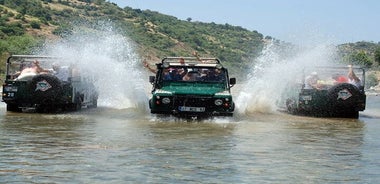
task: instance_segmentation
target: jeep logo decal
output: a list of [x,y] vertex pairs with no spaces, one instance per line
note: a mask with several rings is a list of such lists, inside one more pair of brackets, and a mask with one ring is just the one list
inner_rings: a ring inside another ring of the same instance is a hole
[[337,100],[341,99],[344,100],[345,100],[351,97],[353,95],[346,89],[344,89],[340,91],[339,90]]
[[36,83],[36,87],[35,91],[39,90],[42,91],[46,91],[51,88],[53,87],[45,80],[43,80],[41,81]]

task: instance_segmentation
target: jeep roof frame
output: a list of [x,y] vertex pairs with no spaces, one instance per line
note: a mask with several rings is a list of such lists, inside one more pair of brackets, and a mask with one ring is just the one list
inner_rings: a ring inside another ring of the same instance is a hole
[[24,58],[28,59],[26,58],[35,59],[58,59],[62,57],[54,56],[38,55],[12,55],[8,57],[7,62],[8,63],[12,62],[11,61],[11,59],[16,58]]
[[[206,58],[190,57],[166,57],[164,58],[163,58],[161,63],[168,62],[167,60],[179,60],[179,59],[190,60],[198,62],[198,63],[212,63],[212,62],[208,62],[210,61],[215,61],[214,64],[220,64],[220,60],[217,58]],[[171,62],[169,61],[169,63],[176,63],[175,61]],[[201,61],[205,61],[206,62],[203,62]],[[207,61],[209,61],[207,62],[206,61]]]
[[[158,66],[162,66],[165,68],[172,66],[177,66],[196,67],[213,67],[220,68],[218,69],[224,68],[219,59],[217,58],[208,58],[190,57],[166,57],[162,59],[161,63],[157,63]],[[178,60],[182,59],[186,62],[182,63]]]

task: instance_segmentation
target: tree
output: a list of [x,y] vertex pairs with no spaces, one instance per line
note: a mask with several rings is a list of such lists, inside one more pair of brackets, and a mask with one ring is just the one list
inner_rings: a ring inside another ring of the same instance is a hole
[[379,66],[380,64],[380,47],[378,47],[375,51],[375,61]]
[[367,54],[363,51],[359,51],[361,52],[354,53],[349,56],[349,62],[353,64],[357,64],[362,65],[368,67],[369,67],[373,64],[371,60]]
[[40,23],[37,21],[32,21],[30,24],[32,28],[36,29],[40,29],[41,27],[40,28]]

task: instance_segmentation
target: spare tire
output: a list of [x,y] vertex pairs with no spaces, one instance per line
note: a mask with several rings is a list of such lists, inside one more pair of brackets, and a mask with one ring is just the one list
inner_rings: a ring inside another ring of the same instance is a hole
[[340,110],[347,110],[355,108],[357,105],[357,103],[360,98],[361,93],[359,89],[355,86],[351,84],[347,83],[343,83],[336,85],[329,89],[328,92],[328,97],[329,103],[333,109],[338,110],[337,107]]
[[62,92],[62,86],[60,81],[56,76],[48,74],[43,74],[33,77],[33,78],[31,82],[31,88],[33,100],[35,104],[49,104],[54,103],[61,94]]

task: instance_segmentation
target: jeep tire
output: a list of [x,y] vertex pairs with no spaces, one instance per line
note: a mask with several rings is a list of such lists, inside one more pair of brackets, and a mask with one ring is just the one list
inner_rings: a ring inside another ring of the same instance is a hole
[[[357,87],[351,84],[347,83],[343,83],[332,87],[328,92],[328,98],[331,110],[331,115],[336,116],[356,118],[358,117],[358,111],[355,110],[355,108],[359,104],[357,104],[360,99],[360,97],[361,93]],[[350,95],[351,96],[346,99],[342,99],[342,97],[339,97],[339,93],[343,90],[347,90],[350,94]]]
[[[56,102],[58,97],[60,96],[62,92],[62,88],[61,81],[55,76],[48,74],[43,74],[33,77],[33,78],[30,85],[32,94],[32,99],[35,103],[36,104],[50,104]],[[46,81],[46,83],[51,86],[49,86],[45,89],[38,89],[39,87],[37,86],[39,82],[43,82],[41,81]]]

